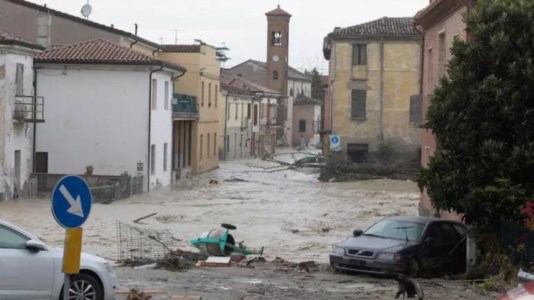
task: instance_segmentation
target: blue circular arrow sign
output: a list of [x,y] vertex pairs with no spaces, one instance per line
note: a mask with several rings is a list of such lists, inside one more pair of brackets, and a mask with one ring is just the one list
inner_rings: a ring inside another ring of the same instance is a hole
[[331,136],[331,143],[334,144],[338,144],[339,142],[339,137],[337,136]]
[[88,185],[85,180],[77,176],[65,176],[57,183],[52,193],[52,213],[58,224],[66,228],[79,228],[87,219],[91,210],[92,198],[91,192]]

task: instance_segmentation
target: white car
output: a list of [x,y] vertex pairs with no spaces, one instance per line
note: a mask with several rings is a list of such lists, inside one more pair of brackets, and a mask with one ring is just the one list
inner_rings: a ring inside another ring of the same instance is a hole
[[[62,290],[64,282],[64,275],[62,271],[62,265],[63,249],[50,247],[31,234],[7,222],[0,220],[0,300],[19,300],[24,299],[55,300],[62,299]],[[71,276],[71,282],[69,299],[100,300],[106,300],[115,299],[116,276],[110,263],[101,258],[82,252],[79,274]]]

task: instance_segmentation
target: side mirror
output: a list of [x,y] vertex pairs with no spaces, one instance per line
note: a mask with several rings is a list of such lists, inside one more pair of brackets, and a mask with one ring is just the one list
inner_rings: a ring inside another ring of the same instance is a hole
[[354,230],[353,233],[353,237],[357,237],[362,235],[363,233],[363,231],[361,230]]
[[47,250],[46,246],[42,243],[38,241],[32,240],[30,240],[25,243],[25,245],[26,249],[32,252],[46,251]]

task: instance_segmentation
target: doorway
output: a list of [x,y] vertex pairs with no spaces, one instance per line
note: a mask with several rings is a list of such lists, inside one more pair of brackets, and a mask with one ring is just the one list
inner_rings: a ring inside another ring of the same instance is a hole
[[14,153],[14,167],[15,177],[16,181],[14,185],[15,189],[18,192],[20,190],[21,180],[21,150],[16,150]]

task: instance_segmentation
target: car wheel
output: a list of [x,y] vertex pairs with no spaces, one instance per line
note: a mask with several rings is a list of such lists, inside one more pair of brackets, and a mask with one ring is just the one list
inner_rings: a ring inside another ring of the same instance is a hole
[[[97,280],[94,277],[87,274],[79,274],[71,276],[70,288],[69,295],[69,300],[103,300],[103,291],[101,286]],[[63,290],[60,299],[63,300]]]
[[416,278],[420,276],[421,269],[421,265],[418,259],[416,258],[412,258],[408,263],[406,269],[406,275],[412,278]]

